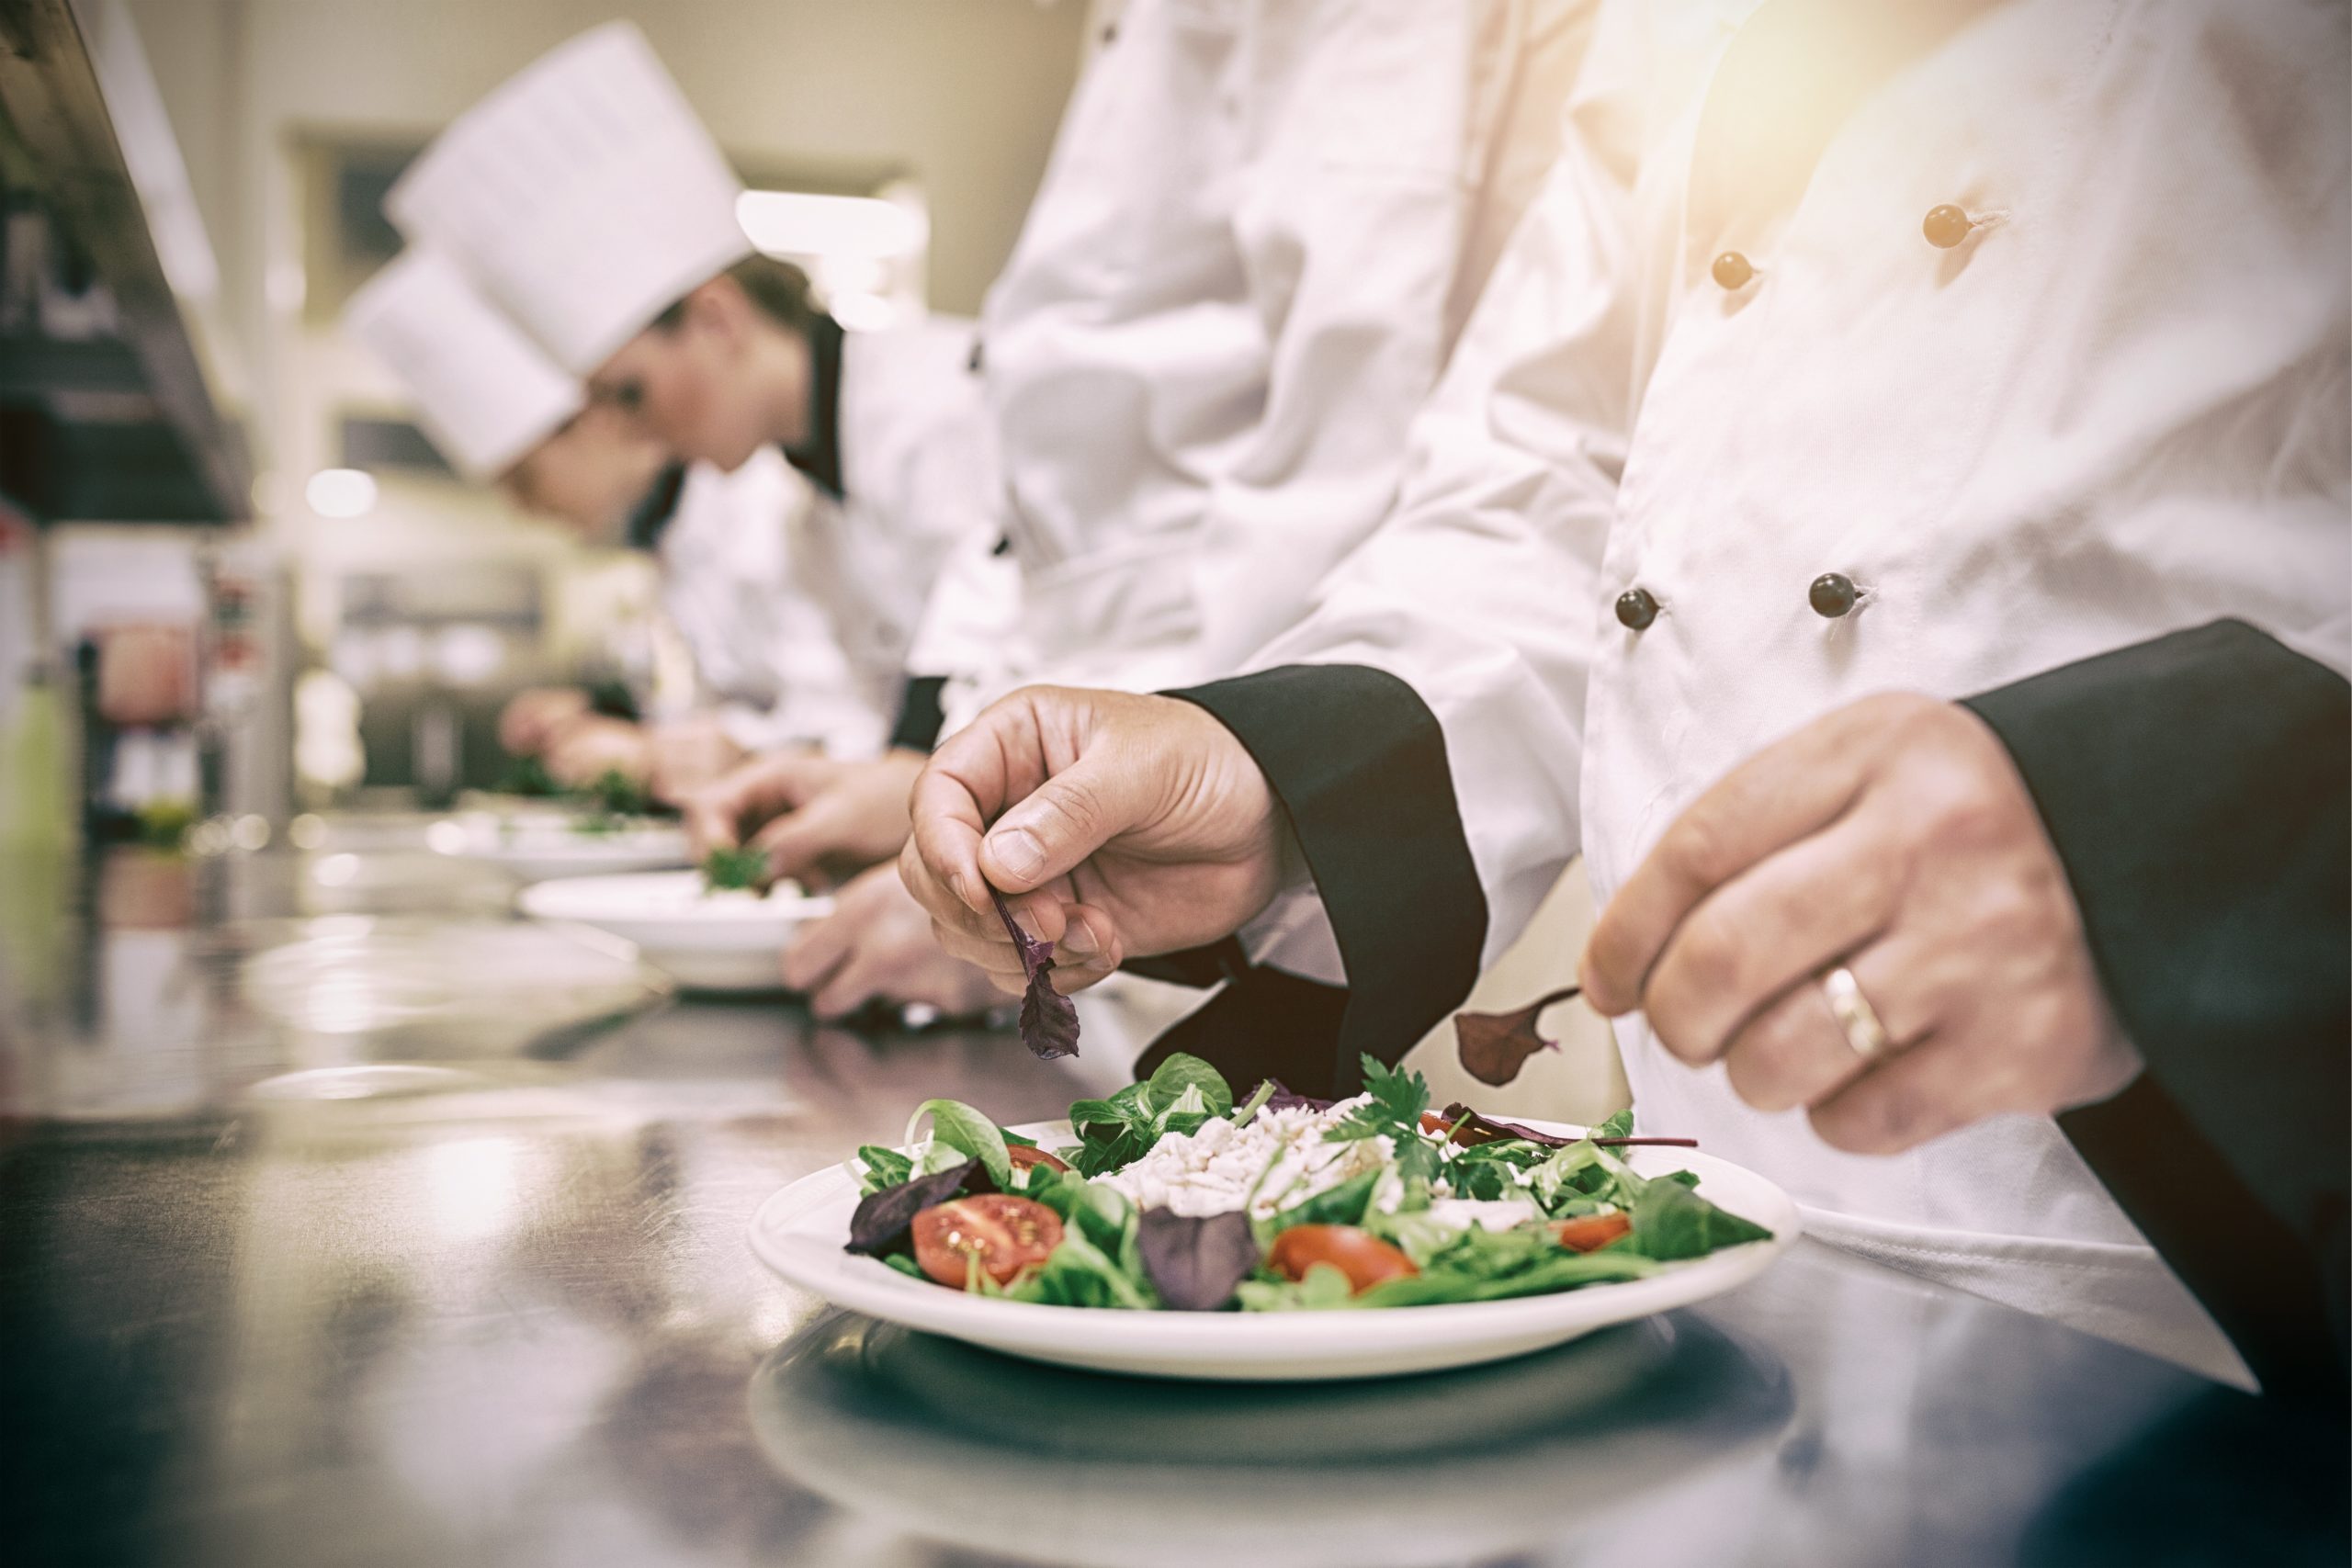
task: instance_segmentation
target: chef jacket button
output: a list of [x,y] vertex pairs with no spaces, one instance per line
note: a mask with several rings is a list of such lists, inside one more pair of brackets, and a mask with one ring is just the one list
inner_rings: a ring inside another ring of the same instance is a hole
[[1974,221],[1962,208],[1951,204],[1942,204],[1930,209],[1923,221],[1923,232],[1930,244],[1940,249],[1952,249],[1961,244],[1975,226]]
[[1630,630],[1639,632],[1649,626],[1656,618],[1658,605],[1653,595],[1644,588],[1633,587],[1621,594],[1615,604],[1615,615],[1620,623]]
[[1808,597],[1811,607],[1823,617],[1832,619],[1840,618],[1849,613],[1858,601],[1859,593],[1854,582],[1844,574],[1833,572],[1818,576],[1809,586]]
[[1743,254],[1736,251],[1726,251],[1713,260],[1711,270],[1713,280],[1726,291],[1736,291],[1746,287],[1755,275],[1755,268]]

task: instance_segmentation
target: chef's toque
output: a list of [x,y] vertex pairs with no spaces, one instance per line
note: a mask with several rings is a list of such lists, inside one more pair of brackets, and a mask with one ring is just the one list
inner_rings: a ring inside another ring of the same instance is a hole
[[480,481],[497,478],[582,410],[583,389],[471,284],[454,260],[428,249],[412,246],[355,293],[345,312],[345,326],[386,365],[413,397],[420,423],[436,446],[460,472]]
[[638,28],[615,21],[570,39],[513,77],[453,122],[392,187],[386,210],[406,236],[445,248],[570,374],[588,376],[671,305],[752,251],[735,213],[741,185]]

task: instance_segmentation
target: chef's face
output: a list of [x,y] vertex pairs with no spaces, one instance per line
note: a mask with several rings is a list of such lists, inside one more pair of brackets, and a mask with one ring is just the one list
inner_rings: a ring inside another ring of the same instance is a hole
[[629,515],[669,458],[664,446],[611,407],[594,402],[518,462],[501,481],[501,489],[524,511],[558,522],[586,543],[602,546],[620,543]]
[[697,288],[662,320],[629,342],[589,380],[593,398],[626,416],[684,459],[706,461],[731,472],[777,434],[766,367],[774,346],[765,340],[779,333],[732,279],[722,276]]

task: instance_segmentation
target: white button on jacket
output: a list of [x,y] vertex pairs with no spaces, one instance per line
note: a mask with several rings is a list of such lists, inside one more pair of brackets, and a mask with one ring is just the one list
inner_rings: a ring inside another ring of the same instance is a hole
[[[1488,906],[1491,960],[1579,850],[1603,899],[1705,786],[1772,739],[1871,692],[1906,688],[1957,698],[2170,631],[2233,615],[2344,671],[2352,571],[2347,21],[2343,6],[2240,0],[1715,6],[1635,0],[1605,12],[1573,103],[1563,158],[1491,283],[1438,396],[1418,423],[1400,504],[1382,530],[1325,584],[1311,617],[1251,662],[1366,662],[1408,680],[1442,721],[1456,797]],[[1637,1018],[1618,1030],[1640,1117],[1789,1185],[1829,1240],[2233,1377],[2236,1359],[2048,1120],[2008,1117],[1884,1160],[1829,1151],[1799,1113],[1765,1117],[1668,1056]],[[1656,607],[1636,631],[1612,607],[1637,588]],[[1713,274],[1728,251],[1753,268],[1728,289]]]

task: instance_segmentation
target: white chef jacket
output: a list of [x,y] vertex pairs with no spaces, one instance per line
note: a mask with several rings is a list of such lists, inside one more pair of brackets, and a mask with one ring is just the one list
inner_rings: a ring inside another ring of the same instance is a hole
[[[1486,294],[1440,394],[1419,423],[1400,506],[1323,589],[1312,616],[1250,661],[1367,663],[1406,678],[1438,717],[1497,955],[1579,848],[1604,900],[1700,792],[1768,742],[1871,692],[1907,688],[1955,698],[2218,617],[2237,616],[2341,672],[2350,666],[2352,209],[2347,208],[2346,11],[2292,0],[2024,0],[1950,7],[1940,39],[1903,58],[1855,62],[1807,30],[1911,12],[1862,0],[1716,5],[1627,0],[1601,19],[1558,166]],[[1797,1195],[1816,1235],[1884,1260],[2244,1382],[2237,1359],[2047,1118],[2002,1117],[1888,1159],[1843,1155],[1820,1143],[1801,1113],[1765,1116],[1668,1055],[1637,1016],[1616,1030],[1641,1121],[1769,1174]],[[1807,585],[1829,571],[1850,578],[1860,602],[1835,619],[1810,607]],[[1923,216],[1952,202],[1980,221],[1957,248],[1928,243]],[[1646,630],[1621,625],[1610,606],[1637,586],[1659,606]],[[1755,269],[1746,288],[1719,287],[1711,263],[1735,250]]]
[[729,475],[707,463],[692,466],[655,550],[662,570],[662,607],[692,656],[702,700],[713,705],[728,736],[747,750],[805,744],[852,756],[872,754],[888,722],[855,671],[822,593],[841,578],[835,547],[842,530],[839,511],[793,471],[779,451],[768,446]]
[[949,706],[961,715],[1024,679],[1147,688],[1222,674],[1301,612],[1313,582],[1378,520],[1393,492],[1410,413],[1426,397],[1494,257],[1547,165],[1592,0],[1132,0],[1079,84],[1017,247],[983,312],[988,392],[1003,444],[1010,540],[1022,573],[1021,640]]
[[[998,526],[993,444],[971,363],[972,323],[945,317],[843,337],[836,423],[842,496],[824,495],[793,469],[780,452],[763,447],[731,475],[697,464],[658,548],[665,575],[665,604],[731,738],[750,750],[808,743],[848,758],[876,753],[888,731],[910,649],[935,579],[954,550],[983,551]],[[986,633],[946,622],[931,638],[940,659],[968,659],[960,643]]]

